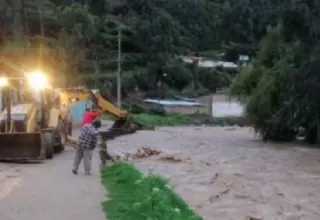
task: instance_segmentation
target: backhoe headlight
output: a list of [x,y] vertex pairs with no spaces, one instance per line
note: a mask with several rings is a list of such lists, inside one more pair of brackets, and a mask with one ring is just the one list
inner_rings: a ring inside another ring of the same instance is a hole
[[48,85],[48,80],[46,76],[46,75],[41,72],[35,71],[37,72],[32,72],[27,75],[29,85],[33,88],[36,89],[43,89],[47,87]]
[[8,85],[8,79],[5,77],[1,77],[0,80],[0,87],[4,87]]

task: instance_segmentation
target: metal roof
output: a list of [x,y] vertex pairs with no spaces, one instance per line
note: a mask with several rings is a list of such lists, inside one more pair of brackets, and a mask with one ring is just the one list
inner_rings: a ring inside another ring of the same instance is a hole
[[231,62],[219,61],[211,60],[200,57],[191,57],[181,56],[181,59],[186,63],[193,63],[194,60],[197,59],[199,60],[198,67],[217,68],[215,67],[232,68],[230,69],[239,67],[238,66],[236,63]]
[[151,103],[159,104],[162,105],[179,106],[202,106],[202,104],[195,102],[186,101],[178,100],[161,100],[149,99],[145,99],[144,102]]

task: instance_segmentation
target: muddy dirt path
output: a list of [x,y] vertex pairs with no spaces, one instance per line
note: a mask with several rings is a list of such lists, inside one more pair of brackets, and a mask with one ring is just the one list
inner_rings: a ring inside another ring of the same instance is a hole
[[318,194],[320,190],[320,149],[299,148],[295,146],[272,144],[264,144],[256,140],[248,128],[226,129],[228,128],[189,127],[187,128],[162,128],[155,131],[141,131],[131,136],[124,136],[110,142],[108,146],[112,153],[126,152],[133,153],[140,147],[149,147],[162,151],[160,155],[144,159],[135,160],[136,165],[145,172],[151,167],[157,172],[171,179],[171,183],[177,192],[206,220],[236,220],[249,219],[284,220],[320,220],[320,198]]
[[95,152],[94,169],[94,176],[84,176],[81,165],[79,175],[75,176],[71,172],[74,153],[72,149],[68,149],[53,159],[47,161],[43,164],[8,164],[0,163],[0,219],[3,220],[91,220],[105,220],[101,205],[101,203],[105,198],[105,192],[100,183],[98,154]]

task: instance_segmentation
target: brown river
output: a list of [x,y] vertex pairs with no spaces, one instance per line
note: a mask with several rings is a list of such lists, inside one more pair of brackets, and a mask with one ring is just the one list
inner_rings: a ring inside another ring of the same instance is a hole
[[203,127],[185,127],[161,128],[154,131],[139,131],[133,135],[120,137],[112,141],[108,145],[110,152],[115,154],[134,153],[138,148],[147,147],[161,151],[159,155],[133,161],[143,171],[150,169],[170,179],[171,185],[204,220],[281,220],[320,220],[320,197],[318,193],[320,189],[320,149],[303,147],[292,144],[261,143],[249,128],[241,128]]

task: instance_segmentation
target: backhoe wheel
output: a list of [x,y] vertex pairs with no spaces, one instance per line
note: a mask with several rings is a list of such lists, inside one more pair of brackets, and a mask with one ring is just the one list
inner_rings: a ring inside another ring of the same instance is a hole
[[64,143],[66,142],[64,141],[65,142],[61,141],[63,140],[62,136],[58,130],[57,129],[54,133],[54,153],[62,153],[60,152],[64,151],[65,147],[63,143]]
[[54,151],[55,153],[59,153],[65,150],[65,145],[67,138],[67,123],[61,120],[59,120],[59,123],[54,133],[55,142]]
[[44,133],[43,134],[43,144],[46,150],[46,158],[48,159],[52,159],[54,155],[54,146],[53,133],[51,132],[46,132]]

